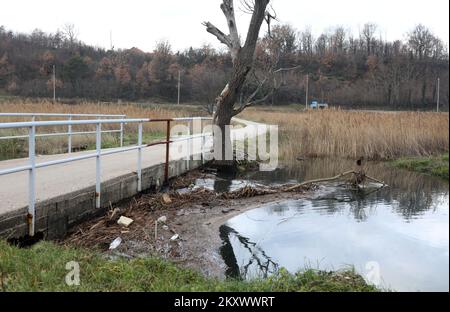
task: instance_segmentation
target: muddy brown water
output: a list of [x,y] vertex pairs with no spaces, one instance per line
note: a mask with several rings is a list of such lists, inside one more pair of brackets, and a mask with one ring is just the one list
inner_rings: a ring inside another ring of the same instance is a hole
[[[338,183],[331,183],[321,186],[317,192],[307,198],[296,200],[285,200],[268,204],[233,217],[220,227],[220,236],[223,242],[221,254],[227,266],[227,275],[247,279],[271,275],[282,267],[293,273],[306,268],[334,270],[352,267],[369,282],[383,288],[398,291],[449,291],[449,186],[448,181],[394,168],[385,163],[372,163],[367,165],[368,174],[386,182],[390,187],[374,192],[359,192],[350,190]],[[252,172],[238,178],[231,176],[220,176],[214,180],[199,180],[198,184],[220,191],[233,190],[247,184],[279,184],[332,176],[353,168],[353,162],[342,160],[315,159],[292,163],[284,163],[274,172]]]

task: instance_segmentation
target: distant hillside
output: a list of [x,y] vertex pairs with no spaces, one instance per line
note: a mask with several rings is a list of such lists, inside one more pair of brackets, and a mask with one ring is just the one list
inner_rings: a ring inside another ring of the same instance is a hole
[[[435,37],[426,27],[419,25],[408,34],[406,42],[399,41],[389,42],[377,38],[376,25],[366,24],[358,38],[351,36],[341,26],[314,39],[309,30],[300,32],[287,25],[275,26],[270,35],[266,34],[260,41],[257,51],[257,66],[241,97],[252,93],[261,81],[266,81],[263,91],[273,91],[273,96],[268,98],[267,104],[305,103],[306,75],[309,74],[309,99],[327,102],[332,105],[400,109],[434,109],[436,101],[436,81],[439,76],[441,80],[441,104],[448,109],[449,97],[449,74],[448,51],[440,39]],[[215,50],[208,46],[197,48],[189,48],[182,52],[172,52],[169,42],[159,42],[153,52],[146,53],[136,48],[115,51],[89,46],[79,41],[71,33],[59,32],[50,35],[37,30],[29,34],[14,33],[0,26],[0,90],[7,94],[33,97],[52,97],[53,87],[52,74],[54,65],[56,70],[56,89],[58,97],[71,98],[75,97],[106,100],[115,99],[133,100],[155,98],[171,102],[176,102],[178,77],[180,73],[182,100],[188,102],[212,103],[224,86],[232,65],[229,55]],[[279,68],[293,68],[292,70],[275,71]]]

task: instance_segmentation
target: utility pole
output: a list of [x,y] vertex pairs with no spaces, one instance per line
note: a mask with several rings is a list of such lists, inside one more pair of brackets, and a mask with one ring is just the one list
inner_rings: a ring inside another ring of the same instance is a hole
[[53,103],[56,103],[56,72],[55,65],[53,65],[53,80],[52,78],[53,82]]
[[309,74],[307,74],[306,77],[306,100],[305,98],[306,104],[306,109],[310,108],[309,107],[308,100],[309,102],[308,96],[309,98]]
[[438,78],[437,81],[437,112],[439,112],[440,100],[440,78]]
[[178,73],[178,96],[177,103],[179,106],[180,102],[180,98],[181,82],[181,70],[179,70]]
[[113,51],[114,49],[112,35],[112,30],[110,30],[110,50]]

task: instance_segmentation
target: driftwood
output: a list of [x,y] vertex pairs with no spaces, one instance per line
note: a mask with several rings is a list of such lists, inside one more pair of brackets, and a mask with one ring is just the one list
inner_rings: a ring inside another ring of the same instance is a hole
[[317,179],[305,181],[299,184],[283,189],[283,191],[287,192],[294,191],[298,189],[309,185],[314,184],[325,182],[335,181],[340,179],[346,176],[352,175],[352,173],[355,177],[355,184],[359,185],[360,183],[364,181],[364,179],[368,179],[378,183],[382,184],[382,187],[386,187],[387,185],[386,183],[370,176],[369,176],[362,171],[358,171],[350,170],[333,177]]
[[383,181],[381,181],[377,179],[367,175],[366,173],[365,177],[368,179],[381,184],[384,186],[389,186]]

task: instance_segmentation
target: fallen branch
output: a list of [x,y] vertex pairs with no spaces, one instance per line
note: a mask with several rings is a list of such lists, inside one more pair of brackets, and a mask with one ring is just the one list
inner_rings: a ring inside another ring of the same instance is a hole
[[300,188],[308,185],[313,184],[324,182],[334,181],[339,179],[345,176],[352,174],[354,174],[354,171],[347,171],[336,176],[328,178],[317,179],[305,181],[301,183],[287,188],[282,191],[288,192],[293,191]]
[[375,182],[382,184],[383,186],[387,186],[387,184],[383,181],[381,181],[377,179],[367,175],[365,175],[366,178]]
[[[357,172],[352,170],[351,171],[347,171],[336,176],[328,178],[324,178],[305,181],[299,184],[283,189],[282,191],[287,192],[293,191],[302,187],[312,184],[327,182],[338,180],[344,177],[352,174],[356,175],[361,174],[361,172]],[[362,174],[365,176],[363,177],[383,185],[381,186],[385,187],[388,185],[383,181],[381,181],[377,179],[367,175],[364,173]]]

